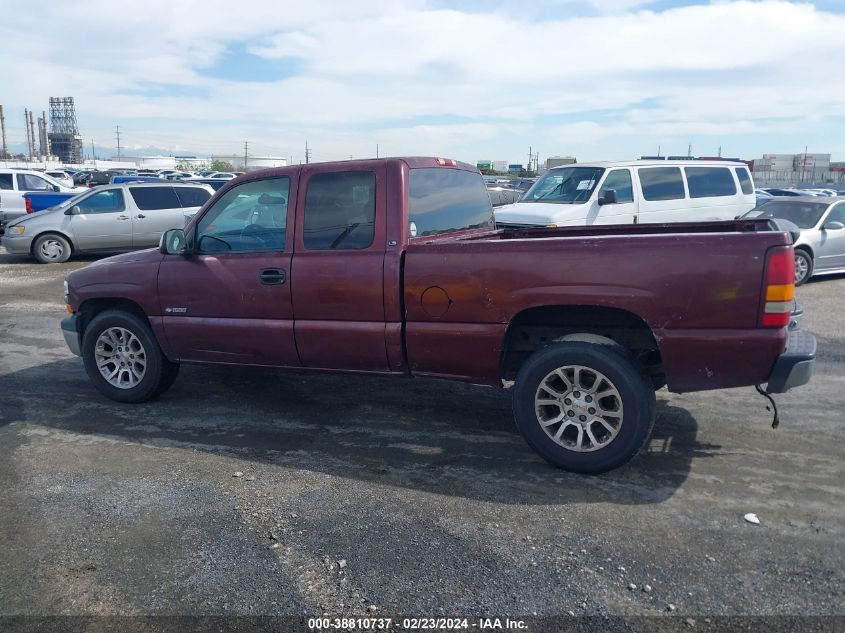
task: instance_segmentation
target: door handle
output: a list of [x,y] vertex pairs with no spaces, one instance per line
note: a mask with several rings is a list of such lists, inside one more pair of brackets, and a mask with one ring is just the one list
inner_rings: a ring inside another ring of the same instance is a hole
[[136,217],[136,219],[144,219],[145,217],[146,216],[142,214],[138,214]]
[[259,275],[260,282],[265,285],[276,285],[283,284],[286,279],[286,272],[282,269],[274,268],[262,269]]
[[130,219],[129,216],[123,215],[117,217],[118,220],[128,220]]

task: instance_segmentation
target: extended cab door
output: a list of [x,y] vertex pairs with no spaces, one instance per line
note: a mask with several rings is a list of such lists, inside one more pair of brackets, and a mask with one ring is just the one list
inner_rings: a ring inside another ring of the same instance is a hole
[[825,229],[823,225],[833,222],[845,223],[845,202],[835,205],[820,222],[821,234],[821,242],[817,249],[815,257],[815,266],[816,270],[845,268],[845,229]]
[[160,266],[158,286],[161,311],[169,352],[179,360],[260,365],[296,366],[299,362],[294,342],[290,276],[292,244],[293,206],[290,202],[296,195],[297,167],[282,175],[243,182],[225,192],[189,228],[187,241],[193,252],[187,255],[165,255]]
[[311,166],[303,169],[299,193],[295,251],[292,276],[296,342],[302,364],[307,367],[373,371],[389,371],[385,336],[384,285],[386,168],[383,160],[344,166]]

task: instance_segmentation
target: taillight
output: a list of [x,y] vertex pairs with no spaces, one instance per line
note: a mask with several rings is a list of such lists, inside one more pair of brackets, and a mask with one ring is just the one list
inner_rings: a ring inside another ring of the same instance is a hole
[[33,213],[32,204],[32,202],[30,198],[25,198],[25,209],[27,214],[29,214]]
[[455,167],[457,166],[457,162],[453,159],[435,158],[436,163],[440,166],[444,166]]
[[791,247],[777,247],[770,252],[767,264],[764,308],[761,323],[762,327],[783,327],[789,324],[791,314],[793,310],[793,303],[795,287],[795,265],[794,252]]

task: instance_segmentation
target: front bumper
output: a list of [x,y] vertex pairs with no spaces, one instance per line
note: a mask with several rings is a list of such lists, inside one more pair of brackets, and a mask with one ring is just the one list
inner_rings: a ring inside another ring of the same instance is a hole
[[74,314],[61,321],[61,327],[66,343],[73,354],[77,356],[81,356],[81,333],[79,330],[79,314]]
[[787,348],[777,359],[770,376],[765,391],[769,393],[782,393],[799,386],[808,383],[813,375],[817,345],[816,338],[810,333],[797,329],[790,329]]
[[6,233],[0,238],[0,242],[9,254],[18,254],[22,255],[31,253],[32,241],[32,235],[13,235],[10,233]]

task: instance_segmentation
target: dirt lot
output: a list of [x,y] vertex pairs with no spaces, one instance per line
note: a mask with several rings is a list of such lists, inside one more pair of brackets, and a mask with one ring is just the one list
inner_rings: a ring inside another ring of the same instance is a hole
[[[764,400],[751,388],[685,395],[658,393],[658,419],[650,448],[622,470],[596,477],[569,475],[549,467],[529,450],[513,426],[508,392],[431,380],[399,380],[185,366],[174,388],[157,402],[136,406],[108,402],[91,387],[79,359],[69,354],[59,330],[63,275],[88,261],[43,267],[0,251],[0,614],[330,614],[439,615],[645,615],[673,613],[695,618],[742,614],[842,615],[845,609],[845,277],[823,278],[798,290],[807,313],[803,326],[820,337],[818,372],[810,385],[779,397],[782,427],[772,431]],[[757,527],[742,519],[751,511],[761,518]]]

